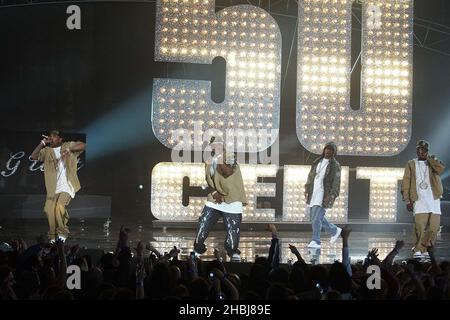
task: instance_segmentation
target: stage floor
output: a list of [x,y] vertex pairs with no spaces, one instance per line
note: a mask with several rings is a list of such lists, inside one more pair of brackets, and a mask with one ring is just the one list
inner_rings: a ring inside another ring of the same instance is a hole
[[[195,229],[178,229],[155,227],[152,223],[132,224],[128,220],[126,227],[130,229],[129,237],[131,246],[135,247],[138,241],[150,242],[162,253],[169,250],[174,246],[180,247],[182,258],[186,258],[192,250],[195,236]],[[88,249],[99,249],[105,251],[113,251],[115,247],[122,222],[118,221],[108,223],[103,220],[81,220],[75,219],[70,221],[71,235],[67,244],[76,244]],[[294,258],[287,245],[292,244],[296,246],[306,261],[312,263],[332,263],[336,260],[341,260],[342,239],[333,244],[329,243],[330,236],[322,232],[322,248],[318,250],[307,249],[306,245],[310,242],[311,232],[301,231],[280,231],[278,236],[282,247],[281,254],[281,262],[285,263]],[[396,259],[401,261],[411,257],[411,232],[405,230],[400,232],[352,232],[350,239],[350,253],[353,263],[364,259],[369,249],[378,248],[380,258],[383,259],[393,247],[397,239],[405,240],[405,246]],[[29,245],[34,243],[37,236],[48,231],[47,221],[42,219],[33,220],[9,220],[0,222],[0,241],[9,241],[13,239],[23,238]],[[240,244],[241,256],[243,260],[249,262],[254,261],[255,256],[268,256],[271,238],[269,231],[242,231]],[[208,261],[213,258],[213,251],[216,247],[223,252],[223,245],[225,232],[220,230],[213,230],[206,242],[208,250],[201,258]],[[438,260],[450,260],[450,232],[439,233],[435,250]]]

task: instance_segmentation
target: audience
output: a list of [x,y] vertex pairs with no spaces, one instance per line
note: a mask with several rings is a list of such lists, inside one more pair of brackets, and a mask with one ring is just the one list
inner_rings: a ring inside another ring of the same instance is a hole
[[[137,248],[131,248],[128,241],[128,229],[121,228],[115,253],[105,253],[96,265],[90,255],[79,255],[79,246],[66,246],[61,241],[48,245],[42,237],[38,238],[36,244],[30,247],[22,240],[0,244],[0,300],[132,300],[139,299],[162,300],[434,300],[448,300],[450,296],[449,284],[450,276],[450,265],[449,261],[436,262],[433,245],[428,246],[430,262],[423,263],[413,259],[399,265],[393,261],[404,245],[403,241],[397,241],[395,246],[382,262],[378,257],[378,249],[371,250],[363,263],[350,264],[349,239],[352,230],[345,226],[341,234],[343,243],[342,262],[337,261],[330,265],[308,265],[294,245],[288,245],[297,261],[291,265],[280,265],[280,247],[276,227],[272,224],[267,227],[272,236],[271,245],[267,257],[256,257],[248,273],[229,273],[219,251],[214,251],[215,261],[206,261],[193,257],[183,260],[178,259],[180,251],[175,247],[168,253],[163,255],[150,244],[138,243]],[[69,265],[77,265],[81,272],[80,289],[67,288],[67,283],[71,281],[66,272]],[[376,282],[370,272],[372,265],[380,271],[379,287],[372,288]]]

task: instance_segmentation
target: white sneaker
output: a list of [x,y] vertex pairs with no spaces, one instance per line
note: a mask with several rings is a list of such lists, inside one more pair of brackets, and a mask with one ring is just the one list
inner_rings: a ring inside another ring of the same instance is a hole
[[60,236],[57,237],[63,242],[67,241],[66,240],[66,237]]
[[236,253],[232,255],[231,261],[234,262],[241,262],[241,258],[239,254],[237,253]]
[[339,237],[341,233],[342,229],[338,227],[337,226],[337,231],[335,235],[331,237],[330,242],[331,243],[337,242],[336,241]]
[[423,254],[422,252],[422,257],[425,258],[430,258],[429,253],[428,252],[424,252]]
[[308,248],[308,254],[312,257],[314,258],[312,260],[316,259],[317,261],[319,257],[317,256],[320,256],[321,252],[321,248]]
[[418,251],[414,253],[413,256],[415,258],[422,258],[422,253],[419,251]]
[[317,242],[313,240],[314,241],[312,241],[306,246],[309,248],[321,248],[321,245],[317,243]]

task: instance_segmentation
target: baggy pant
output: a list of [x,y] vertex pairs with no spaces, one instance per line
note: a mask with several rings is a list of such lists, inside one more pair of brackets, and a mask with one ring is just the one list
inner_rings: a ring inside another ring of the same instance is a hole
[[337,228],[334,224],[328,221],[325,216],[326,210],[320,206],[316,206],[310,207],[310,211],[312,226],[313,235],[312,236],[312,240],[319,244],[321,243],[320,236],[322,228],[332,236],[336,235]]
[[48,219],[49,226],[49,230],[48,235],[49,240],[55,240],[57,236],[61,236],[67,239],[69,232],[68,225],[69,217],[66,206],[71,202],[71,197],[68,193],[62,192],[57,194],[56,194],[54,198],[47,198],[46,203],[45,201],[44,211]]
[[413,236],[414,252],[427,252],[427,247],[431,243],[435,246],[436,237],[440,227],[440,214],[426,213],[419,213],[414,215],[414,220],[415,220]]
[[202,254],[206,252],[206,247],[204,243],[211,229],[222,216],[224,224],[227,233],[224,246],[227,253],[231,258],[234,253],[241,254],[238,249],[240,237],[240,226],[242,218],[242,214],[229,213],[220,211],[210,207],[204,206],[202,213],[199,219],[199,224],[197,234],[194,245],[194,249],[197,253]]

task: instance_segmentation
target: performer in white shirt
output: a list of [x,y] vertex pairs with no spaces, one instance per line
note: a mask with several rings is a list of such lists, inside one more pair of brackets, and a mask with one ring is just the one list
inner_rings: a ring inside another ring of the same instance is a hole
[[310,210],[313,234],[312,239],[308,246],[310,248],[321,248],[320,234],[323,227],[331,236],[331,243],[335,242],[338,238],[342,229],[329,222],[325,216],[326,210],[332,208],[335,200],[339,195],[340,189],[340,182],[341,168],[335,157],[337,153],[337,147],[334,142],[329,142],[324,147],[322,155],[313,162],[305,188],[305,194],[306,202]]
[[53,242],[58,239],[65,241],[69,234],[68,222],[69,218],[67,207],[70,201],[74,198],[77,191],[81,188],[77,173],[77,165],[79,156],[86,148],[86,144],[82,142],[77,142],[71,141],[67,142],[63,142],[63,137],[59,130],[52,130],[48,136],[42,135],[43,138],[30,157],[31,159],[44,162],[44,175],[47,194],[44,211],[47,216],[49,225],[48,241]]
[[233,153],[226,154],[223,142],[220,138],[212,137],[210,144],[212,151],[212,159],[205,164],[205,170],[206,180],[211,191],[206,202],[199,220],[199,225],[196,238],[194,245],[194,249],[198,256],[206,251],[205,241],[208,236],[209,232],[219,219],[222,218],[227,232],[225,243],[225,249],[232,261],[236,262],[240,261],[239,241],[240,237],[240,226],[242,218],[243,208],[247,203],[242,176],[239,166]]
[[417,154],[417,158],[408,161],[405,168],[402,184],[402,192],[403,200],[406,202],[407,210],[414,213],[414,222],[413,241],[414,247],[412,248],[415,258],[428,257],[427,246],[435,243],[437,234],[439,230],[441,213],[440,200],[443,194],[443,189],[440,175],[445,169],[444,164],[433,155],[428,155],[429,145],[428,141],[420,140],[417,144],[416,150]]

